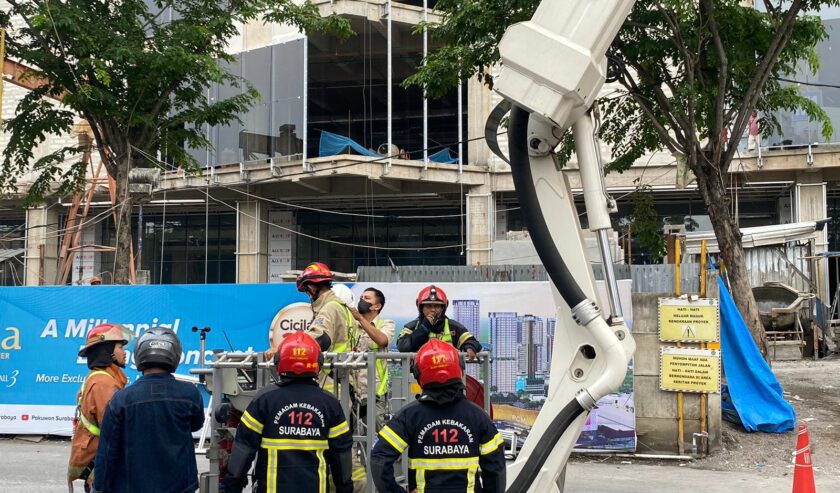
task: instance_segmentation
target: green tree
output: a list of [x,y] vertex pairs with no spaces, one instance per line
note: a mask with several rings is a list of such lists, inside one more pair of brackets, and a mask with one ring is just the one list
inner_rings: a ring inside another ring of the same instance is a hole
[[[233,61],[227,52],[229,40],[236,34],[238,23],[263,20],[289,23],[303,30],[326,30],[342,36],[350,34],[349,22],[336,17],[322,18],[314,5],[286,0],[244,0],[223,3],[213,0],[122,0],[118,3],[99,0],[9,0],[10,10],[0,13],[0,27],[8,28],[7,55],[38,70],[45,83],[25,96],[18,105],[15,116],[3,125],[10,134],[0,171],[0,189],[5,192],[17,190],[17,178],[25,173],[35,173],[36,179],[28,191],[28,204],[39,203],[52,194],[64,195],[80,190],[85,175],[80,146],[66,146],[36,160],[33,150],[52,135],[70,132],[77,114],[86,120],[91,127],[97,150],[108,173],[115,181],[117,202],[114,283],[129,283],[129,249],[132,242],[131,213],[137,198],[128,193],[128,176],[131,169],[157,166],[154,156],[161,150],[172,164],[194,172],[199,164],[185,151],[185,147],[208,148],[210,144],[201,131],[203,125],[218,125],[234,121],[260,96],[248,83],[220,68],[219,61]],[[206,97],[207,90],[217,84],[245,85],[240,95],[212,103]],[[44,95],[60,100],[61,106],[45,100]]]
[[[834,133],[827,114],[815,103],[800,95],[796,86],[785,86],[778,79],[795,75],[798,69],[817,70],[819,63],[814,46],[827,36],[823,23],[812,14],[824,6],[838,5],[838,0],[763,0],[761,10],[743,6],[740,0],[638,0],[611,47],[617,62],[610,65],[610,75],[616,77],[620,92],[601,101],[603,120],[599,135],[614,151],[609,170],[624,170],[647,152],[667,150],[684,160],[695,176],[728,271],[732,294],[760,350],[766,354],[766,339],[747,275],[739,230],[729,207],[732,201],[725,177],[736,151],[736,145],[726,146],[721,136],[726,128],[735,142],[743,135],[752,110],[761,111],[764,133],[780,128],[775,111],[801,109],[821,126],[825,138]],[[539,2],[535,0],[440,0],[436,7],[444,11],[443,23],[430,28],[430,33],[446,46],[428,57],[427,65],[407,82],[425,85],[431,96],[439,95],[461,79],[476,76],[491,85],[490,68],[499,60],[498,43],[508,24],[529,19]]]
[[629,196],[634,206],[630,219],[630,225],[632,234],[642,248],[647,249],[652,260],[657,263],[663,258],[666,252],[666,246],[662,231],[662,223],[654,206],[654,200],[650,187],[641,186]]

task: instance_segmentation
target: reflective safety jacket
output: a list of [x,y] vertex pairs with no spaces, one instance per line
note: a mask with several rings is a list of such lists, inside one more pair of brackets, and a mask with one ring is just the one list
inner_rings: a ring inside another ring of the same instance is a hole
[[125,387],[127,382],[127,377],[117,365],[113,364],[105,369],[92,370],[83,383],[77,395],[77,414],[78,420],[75,424],[71,446],[71,452],[68,469],[68,479],[72,480],[89,477],[93,467],[93,463],[99,442],[100,427],[108,404],[116,391]]
[[402,330],[396,344],[399,352],[415,352],[431,338],[436,338],[453,345],[460,351],[465,352],[468,348],[473,350],[477,353],[482,350],[481,344],[462,324],[445,316],[432,327],[427,320],[419,318],[407,323]]
[[247,483],[246,475],[256,454],[257,457],[253,491],[259,493],[294,492],[327,492],[328,465],[337,493],[352,493],[351,466],[352,435],[339,401],[333,396],[318,387],[313,379],[296,379],[281,383],[260,394],[251,402],[242,416],[238,427],[225,481],[225,493],[241,492]]
[[[376,395],[380,397],[384,397],[390,389],[389,381],[390,377],[388,365],[388,361],[383,359],[376,359]],[[368,386],[367,369],[355,370],[351,375],[351,384],[356,394],[356,398],[360,402],[366,401],[368,394]],[[380,348],[363,329],[359,328],[360,334],[358,338],[358,343],[352,350],[363,352],[388,352],[387,345]],[[376,318],[373,323],[375,327],[383,333],[390,341],[393,337],[395,329],[395,323],[391,320],[384,320],[380,318]]]
[[[330,342],[328,351],[338,353],[348,352],[356,343],[358,338],[358,329],[349,309],[340,301],[332,290],[326,290],[311,305],[314,314],[314,318],[308,329],[311,336],[321,343],[322,338],[326,336]],[[330,372],[325,370],[319,377],[320,386],[329,392],[338,395]]]
[[404,492],[395,480],[393,465],[404,451],[408,451],[409,491],[436,493],[465,493],[482,492],[503,493],[506,485],[504,443],[493,422],[481,408],[463,398],[458,398],[453,402],[442,404],[420,400],[405,406],[380,432],[371,453],[371,465],[374,482],[380,493]]
[[332,290],[327,290],[320,295],[311,305],[314,317],[308,328],[310,335],[317,340],[324,334],[329,336],[330,343],[329,352],[344,352],[348,350],[350,343],[353,320],[349,310],[337,297]]

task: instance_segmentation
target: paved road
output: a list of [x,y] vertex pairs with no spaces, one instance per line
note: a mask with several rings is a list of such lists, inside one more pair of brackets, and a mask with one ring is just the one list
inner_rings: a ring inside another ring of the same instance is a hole
[[[768,477],[759,473],[725,472],[702,470],[676,464],[652,465],[635,461],[631,464],[574,462],[568,467],[566,493],[665,493],[669,492],[686,493],[735,493],[739,492],[786,493],[791,492],[792,480],[790,475],[779,477]],[[7,493],[67,493],[67,486],[64,478],[69,451],[69,441],[45,441],[37,444],[14,440],[0,440],[0,491]],[[840,479],[822,478],[816,483],[819,493],[840,491]],[[198,468],[206,470],[207,462],[201,457]]]

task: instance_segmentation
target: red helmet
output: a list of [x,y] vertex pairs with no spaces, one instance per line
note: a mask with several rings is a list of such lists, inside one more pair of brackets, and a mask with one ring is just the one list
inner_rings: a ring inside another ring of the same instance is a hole
[[285,337],[278,347],[278,357],[277,370],[279,374],[310,375],[315,376],[320,370],[323,359],[319,345],[313,338],[304,332],[299,331]]
[[416,371],[420,375],[414,374],[422,387],[430,383],[445,383],[451,380],[464,378],[460,363],[460,355],[456,348],[450,344],[441,341],[437,339],[431,339],[422,346],[415,356],[415,367]]
[[87,334],[85,346],[79,351],[79,356],[86,357],[89,349],[99,344],[112,341],[119,342],[126,346],[134,337],[133,332],[123,325],[106,323],[93,327]]
[[417,297],[416,304],[419,310],[423,304],[444,304],[444,312],[448,306],[448,298],[445,292],[440,288],[434,285],[429,285],[421,290]]
[[296,282],[298,291],[304,291],[306,285],[313,283],[332,282],[333,278],[333,274],[326,264],[319,262],[314,262],[305,268],[297,278]]

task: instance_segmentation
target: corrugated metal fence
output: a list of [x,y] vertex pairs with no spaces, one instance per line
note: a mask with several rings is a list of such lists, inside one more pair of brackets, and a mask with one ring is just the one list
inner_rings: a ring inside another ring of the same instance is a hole
[[[391,267],[365,266],[359,267],[357,274],[358,282],[374,283],[379,282],[490,282],[545,281],[549,279],[542,265],[494,265],[492,266],[400,266],[395,269]],[[617,279],[633,279],[633,292],[654,292],[659,293],[672,292],[674,288],[675,265],[615,265]],[[699,264],[681,264],[681,291],[686,292],[695,292],[699,290]],[[596,279],[603,279],[601,265],[594,265]]]

